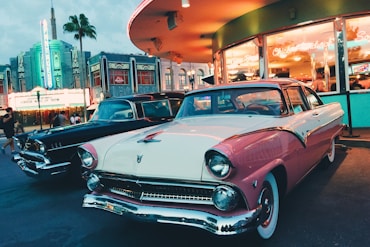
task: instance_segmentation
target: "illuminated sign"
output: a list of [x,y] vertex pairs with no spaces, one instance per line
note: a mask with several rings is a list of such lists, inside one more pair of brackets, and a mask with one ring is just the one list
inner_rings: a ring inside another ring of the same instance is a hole
[[42,56],[44,68],[44,87],[47,88],[51,88],[53,87],[52,78],[50,55],[50,51],[48,33],[47,21],[44,19],[41,23],[41,28],[42,48]]
[[[70,89],[50,90],[40,90],[40,105],[41,109],[52,109],[73,107],[84,106],[84,100],[83,96],[84,94],[83,89]],[[12,93],[8,95],[9,103],[15,111],[28,110],[38,110],[37,91],[29,91],[31,92]],[[85,95],[86,102],[89,102],[90,97],[87,89]]]

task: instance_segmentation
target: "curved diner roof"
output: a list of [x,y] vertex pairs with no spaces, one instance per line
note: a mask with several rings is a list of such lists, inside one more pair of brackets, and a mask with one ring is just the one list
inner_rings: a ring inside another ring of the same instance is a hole
[[[182,9],[181,0],[143,0],[132,15],[128,25],[128,33],[131,40],[135,46],[147,53],[158,57],[170,59],[178,63],[185,62],[196,62],[203,63],[212,62],[212,38],[216,31],[220,29],[223,25],[244,14],[255,10],[279,1],[278,0],[189,0],[190,7]],[[168,26],[168,19],[172,25]],[[175,24],[171,21],[176,20]]]

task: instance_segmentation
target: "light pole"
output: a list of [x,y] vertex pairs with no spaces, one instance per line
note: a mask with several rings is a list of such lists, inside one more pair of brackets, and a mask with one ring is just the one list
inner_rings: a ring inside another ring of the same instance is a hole
[[195,75],[195,71],[193,70],[188,71],[187,73],[189,77],[189,82],[191,85],[191,90],[195,89],[194,88],[194,84],[195,78],[194,80]]
[[41,114],[40,99],[40,91],[38,90],[36,91],[37,99],[38,103],[39,115],[40,128],[41,130],[43,129],[42,126],[42,118]]

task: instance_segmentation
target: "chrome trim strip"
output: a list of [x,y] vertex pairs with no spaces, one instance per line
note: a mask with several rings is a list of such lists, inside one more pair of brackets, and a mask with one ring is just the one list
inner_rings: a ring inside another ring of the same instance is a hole
[[87,142],[80,142],[82,143],[77,143],[69,145],[56,147],[48,149],[47,151],[49,152],[58,151],[56,150],[61,150],[73,147],[77,147]]
[[180,208],[163,207],[140,205],[133,203],[115,199],[105,195],[97,194],[85,194],[82,206],[86,208],[96,208],[120,215],[125,215],[134,216],[142,220],[151,221],[162,223],[167,223],[179,225],[184,225],[203,229],[217,235],[232,235],[241,233],[255,228],[255,223],[257,220],[262,208],[261,206],[255,209],[247,211],[243,214],[231,216],[221,216],[202,211]]

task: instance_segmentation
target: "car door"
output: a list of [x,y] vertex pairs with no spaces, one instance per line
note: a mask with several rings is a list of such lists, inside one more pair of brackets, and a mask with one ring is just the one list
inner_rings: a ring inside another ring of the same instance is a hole
[[318,109],[312,109],[307,100],[302,87],[298,86],[289,86],[285,91],[286,96],[288,99],[288,106],[290,113],[289,127],[300,139],[302,144],[302,148],[296,148],[296,155],[298,155],[300,163],[296,171],[302,176],[306,173],[321,159],[320,154],[321,143],[320,128],[320,117],[321,111]]

